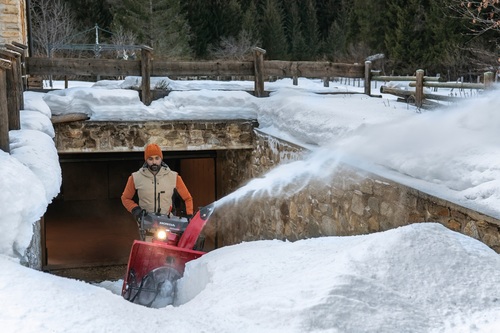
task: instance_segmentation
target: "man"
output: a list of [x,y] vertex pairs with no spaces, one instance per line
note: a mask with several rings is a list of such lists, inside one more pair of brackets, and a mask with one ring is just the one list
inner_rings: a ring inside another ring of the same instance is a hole
[[[148,144],[145,149],[144,154],[145,162],[143,166],[129,177],[126,185],[121,197],[122,203],[127,210],[139,221],[141,216],[144,212],[166,214],[170,213],[172,209],[172,196],[175,189],[185,203],[186,209],[186,213],[189,217],[193,215],[193,201],[191,195],[180,176],[169,168],[163,161],[163,155],[160,147],[156,144]],[[139,202],[137,203],[132,199],[137,191]]]

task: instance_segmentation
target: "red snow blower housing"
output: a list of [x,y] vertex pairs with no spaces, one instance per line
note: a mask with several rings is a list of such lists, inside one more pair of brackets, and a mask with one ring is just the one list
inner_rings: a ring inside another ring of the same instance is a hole
[[203,249],[204,238],[199,236],[215,206],[211,204],[200,209],[191,220],[171,215],[163,215],[151,213],[142,216],[140,225],[141,241],[135,240],[132,246],[122,289],[122,296],[128,301],[150,307],[163,307],[174,303],[176,292],[176,281],[182,277],[186,263],[201,256],[206,253],[199,250]]

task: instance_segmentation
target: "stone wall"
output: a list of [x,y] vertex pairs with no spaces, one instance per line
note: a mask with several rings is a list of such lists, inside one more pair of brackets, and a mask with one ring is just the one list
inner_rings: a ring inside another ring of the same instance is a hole
[[250,120],[209,120],[205,121],[160,121],[138,122],[84,121],[71,122],[54,124],[56,135],[55,140],[58,153],[107,152],[132,151],[143,151],[145,144],[153,142],[158,144],[166,151],[212,150],[253,149],[254,139],[253,128],[255,123]]
[[[424,222],[439,222],[451,229],[480,240],[496,251],[500,253],[500,221],[496,219],[372,174],[366,173],[341,164],[327,179],[313,179],[298,190],[292,184],[273,194],[268,191],[252,192],[235,200],[220,200],[210,222],[211,226],[206,230],[207,238],[212,238],[217,247],[248,241],[263,239],[286,239],[291,241],[305,238],[334,235],[356,235],[382,231],[413,223]],[[253,155],[254,162],[252,174],[257,175],[274,166],[285,156],[290,160],[301,158],[300,148],[262,135],[258,135],[258,146]]]
[[24,0],[0,0],[0,44],[6,44],[16,42],[27,45],[26,1]]
[[217,199],[227,195],[246,184],[251,179],[259,177],[277,165],[300,159],[305,149],[287,142],[278,140],[255,129],[253,137],[254,143],[252,149],[242,150],[224,150],[218,151],[217,160]]

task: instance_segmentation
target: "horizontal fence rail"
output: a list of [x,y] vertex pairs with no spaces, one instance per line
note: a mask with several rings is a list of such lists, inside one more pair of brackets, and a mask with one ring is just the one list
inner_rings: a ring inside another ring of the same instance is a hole
[[[125,75],[136,76],[141,75],[141,60],[97,59],[38,58],[29,57],[26,62],[26,71],[31,75],[46,75],[121,76]],[[203,76],[207,75],[220,76],[255,76],[254,62],[207,61],[203,62],[181,62],[159,61],[151,61],[151,76]],[[364,65],[324,62],[264,61],[265,76],[320,78],[321,77],[339,77],[364,78]]]
[[[254,48],[254,61],[165,61],[152,59],[152,48],[142,47],[140,60],[104,59],[37,58],[33,57],[26,58],[25,64],[26,74],[38,76],[51,75],[67,76],[71,75],[80,76],[143,76],[141,91],[144,104],[149,105],[151,101],[151,94],[149,86],[150,77],[218,76],[253,76],[255,84],[254,92],[257,97],[264,96],[264,77],[289,77],[294,78],[294,85],[297,77],[314,78],[345,77],[350,78],[365,78],[366,64],[351,64],[326,62],[298,61],[262,60],[266,50]],[[365,92],[370,91],[365,88]]]
[[[424,106],[424,100],[456,101],[460,99],[459,97],[448,96],[435,94],[425,93],[423,92],[424,87],[433,88],[466,89],[473,89],[484,90],[492,87],[494,79],[494,72],[485,72],[483,76],[483,83],[446,82],[440,77],[432,77],[424,76],[424,70],[420,69],[416,71],[417,76],[388,76],[372,75],[372,80],[388,82],[393,81],[410,81],[409,86],[415,88],[415,91],[410,91],[402,89],[382,86],[379,92],[392,94],[400,97],[407,101],[412,101],[419,108]],[[377,70],[372,73],[378,74]]]

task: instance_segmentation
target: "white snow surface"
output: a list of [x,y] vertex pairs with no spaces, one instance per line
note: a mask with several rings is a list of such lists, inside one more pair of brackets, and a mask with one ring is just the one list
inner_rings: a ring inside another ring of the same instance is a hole
[[[288,79],[265,84],[272,93],[269,98],[256,98],[242,90],[253,90],[253,82],[176,81],[165,78],[154,79],[152,86],[161,84],[177,90],[147,106],[140,102],[137,91],[127,89],[140,83],[136,77],[121,81],[101,81],[93,85],[73,81],[71,88],[45,93],[25,92],[25,109],[21,113],[21,130],[9,132],[11,155],[0,150],[0,200],[2,207],[0,218],[0,295],[2,332],[311,332],[500,332],[500,256],[476,240],[449,230],[437,223],[420,223],[375,234],[351,237],[327,237],[291,242],[272,240],[244,243],[215,250],[188,264],[184,276],[179,282],[179,293],[175,306],[152,309],[129,303],[120,296],[122,280],[104,282],[97,285],[55,276],[23,267],[19,262],[32,237],[32,224],[41,217],[61,187],[61,172],[53,140],[54,131],[48,117],[71,112],[85,112],[94,120],[219,119],[258,119],[260,131],[309,147],[312,152],[306,160],[284,164],[227,197],[235,201],[249,191],[278,189],[284,191],[287,179],[319,177],[332,170],[339,161],[349,163],[498,218],[500,214],[500,117],[500,94],[495,90],[434,111],[417,110],[387,95],[377,98],[346,93],[362,88],[333,83],[328,89],[318,80],[300,79],[297,87]],[[338,95],[314,94],[325,91],[346,92]]]

